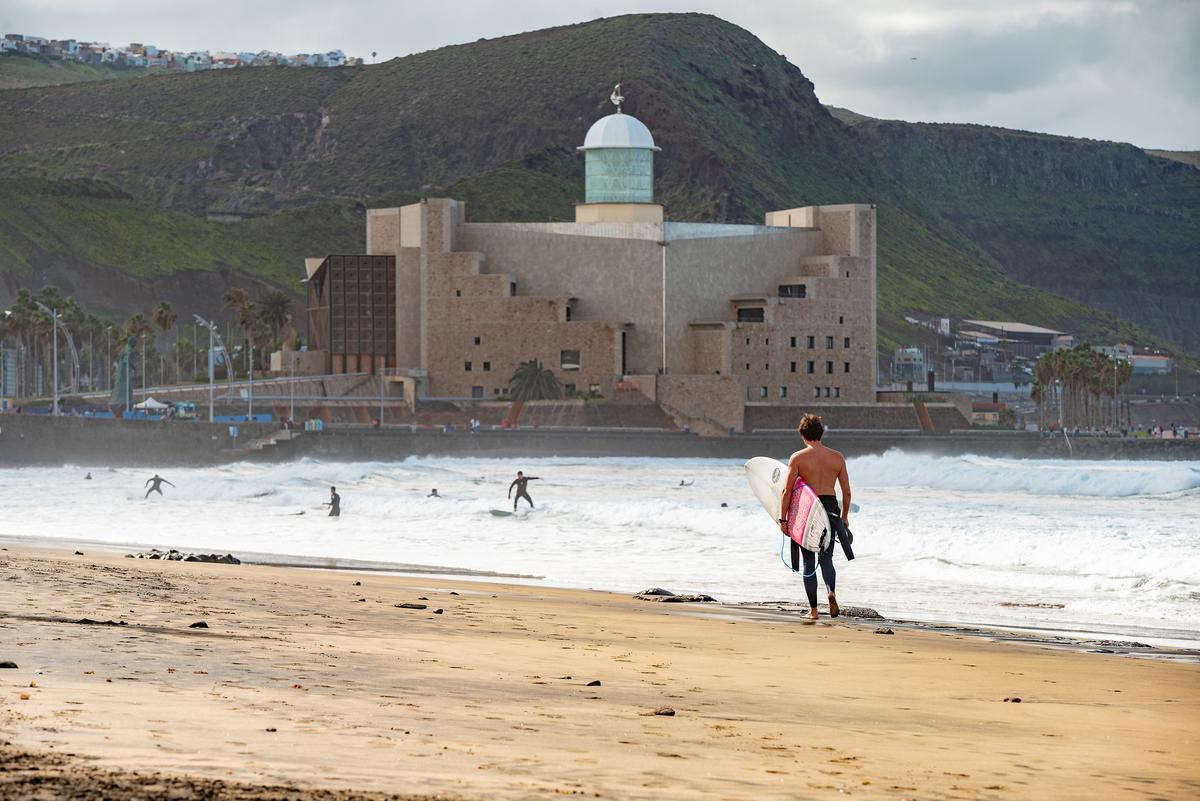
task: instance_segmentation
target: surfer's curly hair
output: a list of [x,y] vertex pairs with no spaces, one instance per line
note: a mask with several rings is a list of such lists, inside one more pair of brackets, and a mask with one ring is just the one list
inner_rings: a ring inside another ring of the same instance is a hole
[[807,413],[801,419],[798,428],[799,434],[806,440],[814,442],[820,441],[826,429],[822,422],[822,418],[818,415]]

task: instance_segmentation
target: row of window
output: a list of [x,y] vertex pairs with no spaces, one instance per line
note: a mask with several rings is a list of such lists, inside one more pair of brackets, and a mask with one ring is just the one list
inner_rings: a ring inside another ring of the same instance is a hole
[[[833,387],[826,386],[824,387],[813,387],[812,397],[821,398],[823,389],[823,397],[828,398],[840,398],[840,387],[835,386]],[[778,389],[778,398],[788,398],[788,387],[781,385]],[[769,394],[769,388],[766,386],[759,386],[759,398],[767,398]]]
[[[736,320],[740,323],[760,323],[765,322],[765,307],[738,307],[736,313]],[[844,316],[839,316],[838,323],[840,325],[844,324]]]
[[[567,371],[577,371],[581,369],[581,363],[580,352],[577,350],[562,350],[560,353],[560,369]],[[472,372],[474,369],[474,361],[464,361],[464,372]],[[482,361],[482,370],[485,372],[491,371],[491,361]],[[476,344],[479,344],[479,338],[475,337]]]
[[[811,375],[816,373],[816,362],[810,360],[805,363],[805,373]],[[824,367],[824,374],[833,374],[835,363],[832,361],[826,361]],[[798,362],[793,361],[789,363],[789,372],[794,373],[798,373]],[[842,366],[844,375],[850,373],[850,362],[843,362]],[[745,363],[745,368],[747,372],[751,369],[751,363]],[[764,364],[764,370],[770,371],[770,364]]]
[[[472,399],[484,399],[486,390],[483,385],[476,385],[471,387],[471,395]],[[577,385],[572,383],[563,384],[563,393],[568,396],[575,394],[578,390]],[[493,387],[493,396],[507,395],[508,387]],[[600,384],[591,384],[588,391],[595,394],[600,394]]]
[[[808,349],[815,349],[816,345],[816,338],[808,335],[805,339],[805,347]],[[825,348],[830,349],[834,348],[835,337],[831,336],[825,336]],[[789,344],[793,348],[798,346],[799,337],[791,335]],[[851,347],[851,337],[843,337],[843,348],[847,348]],[[751,337],[745,337],[745,345],[751,345]],[[764,345],[769,346],[770,338],[764,338]]]

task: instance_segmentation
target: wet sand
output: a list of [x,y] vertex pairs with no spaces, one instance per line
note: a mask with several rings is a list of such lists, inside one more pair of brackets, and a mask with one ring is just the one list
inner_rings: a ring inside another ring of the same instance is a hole
[[159,797],[282,798],[298,787],[306,798],[351,798],[355,791],[479,799],[512,799],[569,796],[672,799],[786,799],[851,795],[868,798],[1179,798],[1200,796],[1200,666],[894,628],[894,634],[875,633],[880,624],[825,620],[813,626],[788,615],[647,602],[610,594],[405,576],[136,560],[12,546],[0,553],[0,662],[11,659],[19,668],[0,670],[1,797]]

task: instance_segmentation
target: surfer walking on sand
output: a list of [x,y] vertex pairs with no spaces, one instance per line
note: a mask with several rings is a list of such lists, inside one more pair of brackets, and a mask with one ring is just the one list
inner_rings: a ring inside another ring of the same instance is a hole
[[[534,504],[527,491],[527,485],[529,481],[536,480],[540,480],[540,477],[525,477],[522,471],[518,471],[515,479],[510,485],[508,492],[508,496],[513,498],[513,512],[516,512],[519,500],[522,498],[526,499],[531,509],[534,508]],[[517,495],[513,497],[512,492],[514,486],[517,490]]]
[[[175,485],[163,478],[156,473],[152,478],[148,479],[144,486],[149,486],[149,488],[144,497],[146,500],[151,492],[156,492],[162,497],[161,485],[165,483],[175,488]],[[88,477],[90,478],[90,473]]]
[[[800,478],[816,493],[828,515],[832,530],[826,548],[817,553],[804,549],[799,549],[803,559],[803,581],[810,609],[808,619],[818,619],[816,565],[819,561],[823,581],[826,587],[831,618],[841,613],[835,597],[836,571],[833,564],[834,545],[838,538],[846,538],[851,504],[851,491],[845,460],[841,453],[823,445],[821,441],[825,428],[820,417],[813,414],[804,414],[797,429],[806,447],[791,456],[788,463],[788,474],[781,500],[779,523],[784,535],[788,535],[788,517],[793,493]],[[835,484],[841,487],[841,508],[835,493]]]
[[330,506],[329,516],[340,517],[340,495],[337,493],[336,488],[331,486],[330,491],[330,501],[323,505]]

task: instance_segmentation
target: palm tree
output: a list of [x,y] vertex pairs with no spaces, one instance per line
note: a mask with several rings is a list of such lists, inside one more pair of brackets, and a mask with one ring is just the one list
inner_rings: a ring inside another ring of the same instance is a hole
[[[222,297],[225,308],[231,310],[235,313],[236,323],[246,337],[246,369],[249,374],[249,351],[257,316],[255,310],[255,305],[250,299],[246,290],[237,287],[227,290]],[[232,380],[233,368],[230,364],[230,375]]]
[[557,399],[562,398],[562,390],[560,382],[552,370],[545,368],[537,359],[520,363],[510,380],[510,395],[514,402],[523,402],[536,400]]
[[284,292],[277,290],[272,290],[260,297],[257,303],[261,319],[270,327],[271,339],[275,340],[279,339],[279,333],[285,323],[291,307],[292,299]]
[[151,330],[150,325],[141,313],[135,313],[127,322],[124,329],[125,334],[136,339],[141,349],[142,357],[142,388],[144,391],[146,386],[145,363],[145,358],[146,336]]
[[[155,309],[152,316],[155,324],[163,331],[164,335],[173,327],[177,319],[177,315],[174,311],[170,303],[166,301],[161,301]],[[162,375],[163,371],[162,358],[160,354],[160,383],[165,384],[165,380]],[[176,353],[176,381],[178,381],[178,356]]]

